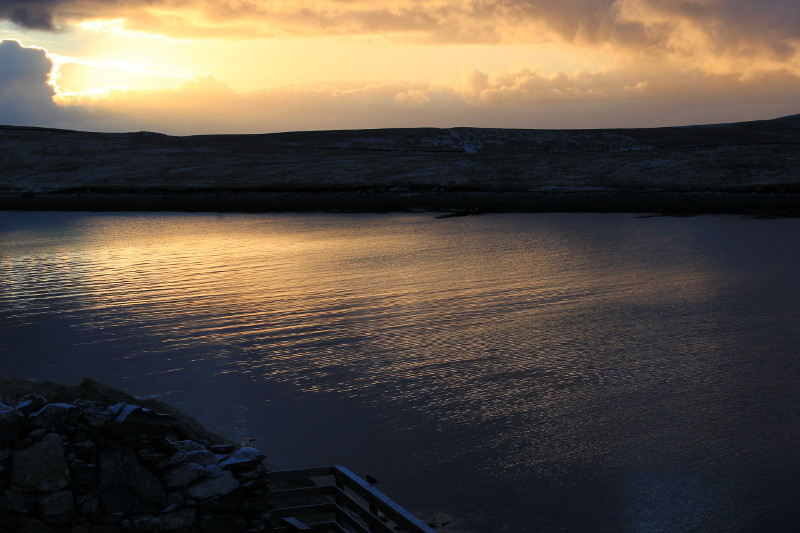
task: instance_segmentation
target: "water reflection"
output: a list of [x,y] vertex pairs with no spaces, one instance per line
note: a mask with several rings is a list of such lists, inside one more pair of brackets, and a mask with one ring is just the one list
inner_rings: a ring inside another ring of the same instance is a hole
[[[3,373],[75,381],[85,374],[143,395],[161,395],[233,437],[257,436],[276,462],[288,466],[340,463],[375,474],[394,497],[423,513],[455,517],[451,531],[603,530],[608,531],[726,531],[770,516],[779,523],[800,523],[796,515],[779,510],[792,498],[800,465],[793,452],[800,425],[796,324],[800,314],[796,273],[800,255],[793,245],[797,221],[757,221],[725,218],[641,219],[626,215],[515,215],[435,220],[428,215],[376,216],[286,215],[106,215],[1,213],[0,218],[0,333],[7,341],[0,349]],[[778,485],[769,502],[748,503],[767,486]]]

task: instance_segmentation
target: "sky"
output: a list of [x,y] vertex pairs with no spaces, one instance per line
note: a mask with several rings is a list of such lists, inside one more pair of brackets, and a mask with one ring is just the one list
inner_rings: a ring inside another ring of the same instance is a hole
[[0,0],[0,124],[43,126],[96,131],[157,131],[170,134],[235,133],[394,127],[595,128],[666,126],[754,120],[800,113],[800,2],[794,0],[396,0],[389,2],[363,0]]

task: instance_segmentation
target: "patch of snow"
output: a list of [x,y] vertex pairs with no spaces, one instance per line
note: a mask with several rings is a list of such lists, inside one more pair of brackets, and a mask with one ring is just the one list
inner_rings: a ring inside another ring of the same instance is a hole
[[609,150],[611,152],[616,153],[625,152],[640,151],[644,151],[653,150],[655,147],[644,145],[639,145],[635,146],[626,146],[616,147]]
[[610,192],[614,190],[613,188],[594,186],[560,186],[551,185],[547,186],[543,186],[538,188],[530,189],[530,192]]
[[480,149],[483,145],[480,140],[475,140],[471,141],[465,140],[462,144],[465,153],[478,153]]

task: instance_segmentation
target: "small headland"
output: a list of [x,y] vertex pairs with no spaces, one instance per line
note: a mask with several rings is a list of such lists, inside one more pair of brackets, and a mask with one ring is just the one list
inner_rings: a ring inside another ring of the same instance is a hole
[[23,380],[0,380],[0,532],[58,533],[235,533],[267,531],[270,506],[267,489],[265,456],[255,448],[236,445],[202,427],[197,421],[168,405],[152,400],[140,400],[86,378],[77,388],[49,382],[35,383]]

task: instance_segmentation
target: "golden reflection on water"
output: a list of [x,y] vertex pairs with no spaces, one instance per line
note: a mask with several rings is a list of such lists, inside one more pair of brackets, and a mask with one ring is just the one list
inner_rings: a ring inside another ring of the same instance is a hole
[[[654,305],[677,305],[688,300],[701,300],[716,289],[716,272],[698,259],[677,262],[659,255],[653,261],[617,258],[607,240],[575,242],[551,227],[535,227],[521,235],[471,235],[455,225],[420,218],[409,224],[401,216],[402,232],[384,220],[376,226],[368,216],[331,229],[316,223],[298,224],[297,218],[187,217],[92,217],[76,230],[68,252],[45,247],[39,256],[25,256],[2,263],[10,300],[69,298],[82,308],[97,312],[97,327],[112,327],[119,319],[139,326],[150,334],[185,344],[214,342],[223,345],[248,337],[253,359],[240,362],[240,371],[253,372],[264,367],[257,351],[292,346],[291,354],[271,353],[267,357],[306,357],[312,366],[315,353],[298,354],[305,341],[317,343],[334,340],[346,347],[348,334],[368,338],[381,354],[391,354],[378,363],[381,372],[453,377],[449,363],[481,360],[491,365],[491,347],[478,344],[463,350],[436,350],[436,343],[448,341],[433,336],[426,354],[398,354],[396,349],[419,344],[419,336],[451,326],[485,330],[475,338],[491,339],[504,329],[535,327],[538,317],[558,314],[564,321],[577,320],[570,310],[588,307],[641,306],[643,312]],[[323,365],[344,364],[350,355],[344,350]],[[662,235],[673,249],[681,245]],[[68,281],[56,291],[48,285]],[[505,368],[514,368],[515,361],[503,361]],[[458,380],[469,379],[460,367]]]
[[[732,260],[747,262],[752,247],[768,255],[785,252],[779,239],[771,248],[760,229],[738,244],[729,235],[754,227],[750,221],[639,219],[628,216],[504,216],[435,220],[431,216],[205,215],[62,215],[62,226],[0,232],[0,329],[9,340],[0,353],[9,372],[117,379],[185,398],[200,391],[205,415],[214,403],[243,405],[242,425],[253,427],[264,416],[263,431],[285,457],[300,453],[291,442],[303,433],[302,459],[346,455],[359,438],[355,461],[392,452],[432,470],[447,468],[513,483],[568,485],[572,476],[606,479],[620,473],[619,493],[675,488],[701,483],[689,473],[669,477],[652,466],[661,457],[686,457],[689,471],[699,456],[736,457],[748,450],[757,465],[769,431],[750,428],[761,423],[792,435],[791,406],[794,366],[784,360],[780,372],[769,374],[768,357],[754,357],[755,332],[776,328],[773,337],[794,343],[771,308],[786,313],[798,283],[787,276],[773,300],[753,305],[748,287],[760,277]],[[635,524],[654,514],[640,502],[619,516]],[[280,438],[270,432],[275,419],[293,430]],[[238,424],[222,414],[218,424]],[[318,426],[338,428],[321,436]],[[752,376],[768,376],[755,387]],[[292,413],[269,410],[274,403]],[[34,335],[46,326],[49,336]]]

